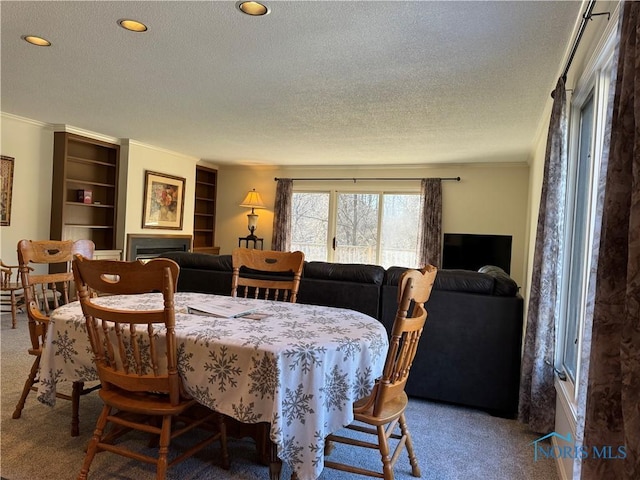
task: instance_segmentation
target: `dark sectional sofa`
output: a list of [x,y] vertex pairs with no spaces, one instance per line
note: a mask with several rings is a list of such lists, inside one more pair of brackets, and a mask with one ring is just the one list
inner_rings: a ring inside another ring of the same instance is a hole
[[[488,265],[477,272],[462,270],[439,270],[431,297],[427,305],[428,317],[406,388],[407,393],[411,396],[447,402],[483,409],[500,416],[511,417],[517,412],[523,315],[523,300],[514,281],[503,270]],[[390,332],[397,307],[397,282],[405,268],[393,267],[386,270],[380,266],[359,264],[336,264],[325,262],[305,262],[298,295],[298,303],[332,306],[357,310],[379,319]],[[162,256],[175,260],[181,267],[177,290],[230,295],[232,266],[230,255],[215,255],[181,252],[168,252]]]

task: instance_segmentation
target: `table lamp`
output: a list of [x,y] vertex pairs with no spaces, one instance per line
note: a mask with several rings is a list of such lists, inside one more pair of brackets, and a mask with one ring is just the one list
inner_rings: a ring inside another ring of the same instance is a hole
[[258,238],[253,234],[257,227],[258,216],[255,212],[255,209],[261,209],[265,208],[264,204],[261,198],[260,194],[254,190],[248,192],[246,196],[240,205],[242,207],[251,208],[251,213],[247,214],[248,222],[248,228],[251,234],[246,238],[254,240]]

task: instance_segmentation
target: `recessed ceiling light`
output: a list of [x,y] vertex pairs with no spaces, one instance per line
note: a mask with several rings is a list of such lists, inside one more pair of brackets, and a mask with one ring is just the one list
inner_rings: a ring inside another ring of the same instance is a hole
[[32,35],[23,35],[22,39],[31,44],[38,46],[51,46],[51,42],[41,37]]
[[255,16],[260,16],[268,14],[270,10],[266,6],[261,3],[254,1],[241,1],[236,4],[238,9],[242,12],[248,15]]
[[147,26],[142,23],[135,20],[127,19],[118,20],[118,24],[123,28],[130,31],[137,32],[143,32],[147,31]]

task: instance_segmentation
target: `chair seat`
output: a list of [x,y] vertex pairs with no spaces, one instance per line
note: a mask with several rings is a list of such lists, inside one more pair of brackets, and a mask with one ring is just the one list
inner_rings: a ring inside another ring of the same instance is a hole
[[[372,425],[384,425],[397,418],[404,412],[408,404],[408,396],[403,392],[397,397],[390,401],[385,402],[383,408],[377,417],[373,415],[373,401],[371,408],[363,412],[357,412],[354,414],[354,418],[359,421]],[[355,410],[360,406],[365,405],[369,397],[358,401],[354,405]]]
[[125,410],[132,413],[148,415],[177,415],[197,404],[196,400],[190,399],[183,399],[176,405],[171,405],[168,395],[160,394],[152,395],[147,392],[136,393],[112,387],[109,390],[101,389],[99,394],[104,403],[119,410]]

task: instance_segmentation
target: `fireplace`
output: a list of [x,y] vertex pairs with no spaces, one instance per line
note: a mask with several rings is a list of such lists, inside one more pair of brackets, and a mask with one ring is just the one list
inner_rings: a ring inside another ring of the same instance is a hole
[[186,252],[191,250],[192,238],[190,235],[153,235],[129,234],[127,237],[127,254],[126,259],[129,261],[141,259],[146,260],[157,257],[166,252],[182,251]]

